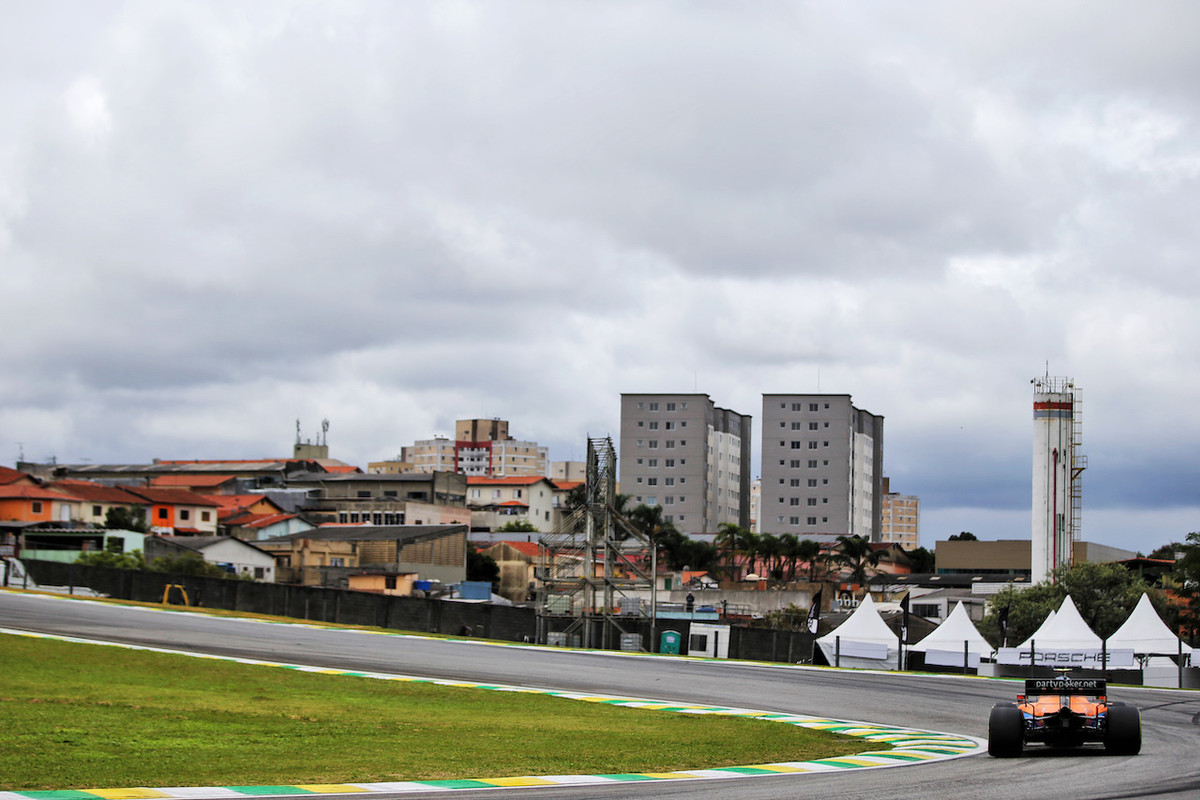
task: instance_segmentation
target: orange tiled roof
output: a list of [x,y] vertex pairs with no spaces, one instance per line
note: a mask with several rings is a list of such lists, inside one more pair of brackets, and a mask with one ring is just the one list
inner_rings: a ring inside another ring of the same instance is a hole
[[189,488],[212,488],[236,479],[233,475],[173,475],[156,476],[150,479],[150,486],[158,488],[178,487]]
[[515,549],[527,555],[534,556],[538,555],[538,545],[536,542],[520,541],[506,541],[498,543],[506,544]]
[[75,498],[95,502],[144,505],[146,501],[142,498],[133,494],[122,487],[99,484],[93,482],[74,479],[64,479],[52,482],[51,487],[57,490],[68,494]]
[[579,485],[585,484],[585,481],[579,480],[554,480],[553,483],[559,490],[569,490]]
[[71,502],[81,502],[78,498],[50,489],[39,486],[6,484],[8,485],[0,485],[0,499],[20,499],[43,500],[53,500]]
[[11,468],[0,466],[0,484],[7,484],[12,483],[21,479],[29,477],[27,474]]
[[205,496],[185,489],[178,488],[129,487],[128,491],[153,503],[168,505],[182,505],[216,507],[217,505],[213,500]]
[[543,476],[513,476],[501,478],[497,478],[482,476],[468,476],[467,481],[469,485],[528,485],[543,481],[549,482],[549,479]]

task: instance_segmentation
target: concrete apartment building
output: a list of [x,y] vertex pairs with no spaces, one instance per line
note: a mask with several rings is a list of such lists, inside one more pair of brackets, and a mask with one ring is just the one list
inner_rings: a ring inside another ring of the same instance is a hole
[[920,507],[919,498],[914,495],[904,495],[890,491],[889,480],[886,476],[883,480],[880,537],[880,542],[896,542],[907,551],[919,547],[920,517]]
[[663,506],[664,517],[684,533],[714,532],[722,522],[750,526],[751,442],[751,417],[715,406],[707,394],[621,394],[621,412],[619,476],[620,492],[633,498],[630,505]]
[[[549,469],[548,449],[533,442],[513,439],[509,434],[509,421],[497,419],[468,419],[457,421],[454,440],[442,437],[414,442],[411,446],[403,447],[398,461],[417,472],[447,471],[469,476],[502,477],[534,477],[547,476]],[[389,472],[386,461],[370,464],[372,471]]]
[[763,394],[761,490],[759,528],[765,533],[860,535],[874,542],[880,541],[883,487],[883,418],[852,406],[850,394]]

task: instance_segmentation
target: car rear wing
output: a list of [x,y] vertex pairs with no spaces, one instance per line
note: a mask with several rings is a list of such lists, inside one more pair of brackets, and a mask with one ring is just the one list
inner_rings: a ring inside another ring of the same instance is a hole
[[1054,677],[1056,678],[1030,678],[1025,680],[1025,695],[1029,696],[1044,695],[1074,695],[1107,696],[1106,679]]

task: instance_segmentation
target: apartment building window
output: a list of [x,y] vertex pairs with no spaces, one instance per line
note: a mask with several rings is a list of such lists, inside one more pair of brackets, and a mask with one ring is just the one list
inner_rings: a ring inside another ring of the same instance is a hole
[[338,520],[340,524],[346,524],[348,521],[348,514],[345,512],[339,512],[338,516]]
[[638,419],[637,423],[637,427],[641,428],[645,425],[644,421]]
[[636,483],[640,484],[643,482],[643,478],[641,476],[637,476],[636,479]]
[[647,496],[645,501],[646,505],[652,506],[658,505],[658,501],[657,496]]
[[686,409],[687,407],[687,403],[685,400],[684,402],[680,402],[680,409]]
[[801,422],[797,421],[793,421],[791,424],[791,430],[802,430],[803,426]]
[[790,442],[791,449],[801,449],[802,443],[801,441],[794,441],[796,440]]
[[808,517],[807,520],[807,524],[810,525],[814,525],[818,522],[816,517]]
[[824,447],[828,447],[830,446],[830,442],[828,441],[824,441],[823,444]]
[[818,430],[819,426],[817,422],[810,422],[809,425],[809,430],[814,430],[812,431]]
[[649,425],[649,429],[652,430],[658,430],[658,422],[656,421],[650,421]]
[[[818,403],[809,403],[809,411],[814,412],[818,411]],[[828,405],[825,406],[828,408]]]
[[810,441],[808,444],[809,449],[817,449],[818,446],[816,441]]
[[676,411],[676,403],[672,402],[668,402],[666,405],[666,411]]
[[652,486],[657,486],[657,477],[648,477],[647,480],[647,485]]
[[654,468],[652,467],[657,467],[658,463],[658,459],[654,458],[650,458],[652,459],[648,459],[648,466]]
[[665,496],[665,505],[674,505],[676,499],[672,496]]
[[649,440],[648,445],[649,449],[658,449],[658,440]]
[[[796,478],[792,478],[790,481],[790,486],[795,487],[800,487],[800,479]],[[782,484],[783,479],[779,480]]]
[[824,504],[828,504],[828,498],[826,497],[827,498],[822,498],[822,503]]
[[811,498],[807,498],[807,505],[810,506],[815,506],[817,503],[816,498],[810,497]]
[[675,479],[672,477],[668,477],[664,479],[664,485],[669,486],[675,486]]
[[[793,516],[789,518],[789,525],[799,525],[800,519],[798,516]],[[782,522],[784,518],[780,517],[780,522]]]
[[[802,410],[802,403],[792,403],[791,408],[792,411],[797,411],[797,412]],[[781,406],[782,408],[782,403]]]
[[655,412],[659,410],[659,404],[656,402],[651,402],[649,405],[649,411]]
[[799,504],[799,498],[793,497],[789,499],[789,505],[794,506],[798,506]]
[[664,466],[667,468],[673,468],[675,465],[675,459],[664,459]]
[[666,440],[666,448],[671,449],[675,448],[675,441],[673,440]]
[[642,402],[637,402],[636,404],[636,408],[640,410],[644,408],[644,403]]
[[501,497],[501,490],[497,489],[496,489],[494,490],[493,491],[493,499],[500,499]]
[[688,441],[684,440],[679,440],[679,446],[682,447],[686,447]]
[[676,427],[675,421],[665,421],[665,430],[674,430]]
[[523,496],[523,490],[519,489],[515,489],[514,492],[514,497],[517,498],[522,498]]

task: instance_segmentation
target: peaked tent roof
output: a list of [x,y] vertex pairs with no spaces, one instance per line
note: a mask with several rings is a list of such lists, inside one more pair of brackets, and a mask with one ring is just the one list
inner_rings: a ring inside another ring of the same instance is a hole
[[[1108,638],[1107,643],[1108,649],[1133,649],[1136,654],[1150,654],[1173,655],[1179,651],[1181,642],[1178,636],[1164,623],[1151,602],[1147,594],[1143,593],[1138,603],[1124,624]],[[1183,650],[1191,650],[1187,646]]]
[[1100,637],[1094,633],[1082,618],[1069,594],[1063,601],[1057,612],[1052,614],[1032,636],[1020,645],[1019,649],[1027,649],[1032,641],[1037,650],[1044,650],[1101,649],[1102,645]]
[[965,641],[970,653],[985,657],[990,656],[994,649],[990,644],[978,631],[969,617],[964,605],[960,600],[946,619],[933,631],[919,642],[911,646],[911,651],[926,652],[930,650],[944,650],[961,652]]
[[898,643],[898,637],[884,622],[868,593],[851,615],[839,626],[831,632],[822,637],[817,641],[833,642],[835,637],[839,637],[844,642],[852,641],[884,644],[894,648]]

